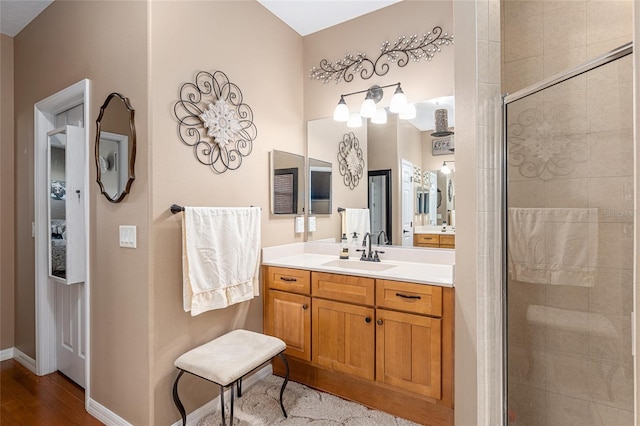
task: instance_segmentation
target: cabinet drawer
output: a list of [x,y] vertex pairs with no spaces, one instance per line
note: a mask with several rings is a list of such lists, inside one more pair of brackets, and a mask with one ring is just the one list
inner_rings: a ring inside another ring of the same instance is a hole
[[268,288],[303,294],[310,294],[310,272],[303,270],[287,268],[269,266],[264,268],[264,278]]
[[414,244],[420,244],[439,245],[440,243],[441,236],[437,234],[414,234]]
[[455,235],[441,235],[440,238],[440,246],[444,248],[447,246],[446,248],[451,248],[455,247]]
[[376,302],[377,306],[401,311],[441,317],[442,315],[442,287],[419,284],[385,280],[376,280]]
[[334,300],[365,305],[373,306],[375,294],[374,289],[375,279],[344,275],[316,272],[312,272],[312,296],[326,298]]

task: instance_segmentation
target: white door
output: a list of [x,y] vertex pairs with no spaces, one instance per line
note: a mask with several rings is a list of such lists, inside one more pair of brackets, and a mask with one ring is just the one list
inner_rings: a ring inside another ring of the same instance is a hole
[[413,223],[412,225],[414,208],[413,187],[412,179],[413,173],[413,164],[405,160],[402,160],[401,177],[402,217],[402,246],[413,246]]
[[57,369],[79,385],[85,388],[85,358],[86,358],[84,337],[85,296],[83,283],[70,285],[56,283],[56,341]]
[[55,286],[56,358],[56,368],[83,388],[85,387],[85,368],[86,350],[84,325],[86,316],[85,304],[86,300],[84,288],[86,251],[85,242],[84,166],[85,156],[84,129],[76,126],[66,126],[49,132],[49,163],[48,177],[52,190],[48,198],[49,220],[51,224],[49,272],[51,285]]

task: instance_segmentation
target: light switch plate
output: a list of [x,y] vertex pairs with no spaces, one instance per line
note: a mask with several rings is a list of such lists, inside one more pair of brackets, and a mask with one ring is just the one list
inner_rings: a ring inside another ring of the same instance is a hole
[[137,248],[136,231],[136,226],[130,226],[120,225],[119,227],[120,247],[131,248]]
[[304,232],[304,216],[297,216],[295,220],[295,231],[296,233],[300,233]]
[[311,232],[315,232],[316,230],[316,217],[312,216],[309,216],[308,219],[308,231]]

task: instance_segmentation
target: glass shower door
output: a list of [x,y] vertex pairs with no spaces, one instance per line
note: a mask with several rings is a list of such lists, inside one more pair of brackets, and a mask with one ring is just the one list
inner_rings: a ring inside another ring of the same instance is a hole
[[506,314],[506,416],[508,425],[633,425],[634,385],[631,326],[634,280],[633,274],[634,224],[634,168],[632,55],[627,55],[548,87],[505,101],[506,171]]

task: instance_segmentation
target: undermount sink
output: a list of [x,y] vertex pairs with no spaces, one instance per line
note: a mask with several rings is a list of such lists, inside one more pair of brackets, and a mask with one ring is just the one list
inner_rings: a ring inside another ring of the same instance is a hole
[[343,268],[351,269],[355,269],[367,271],[383,271],[395,267],[396,265],[375,262],[354,260],[338,259],[340,260],[334,260],[323,264],[323,266]]

